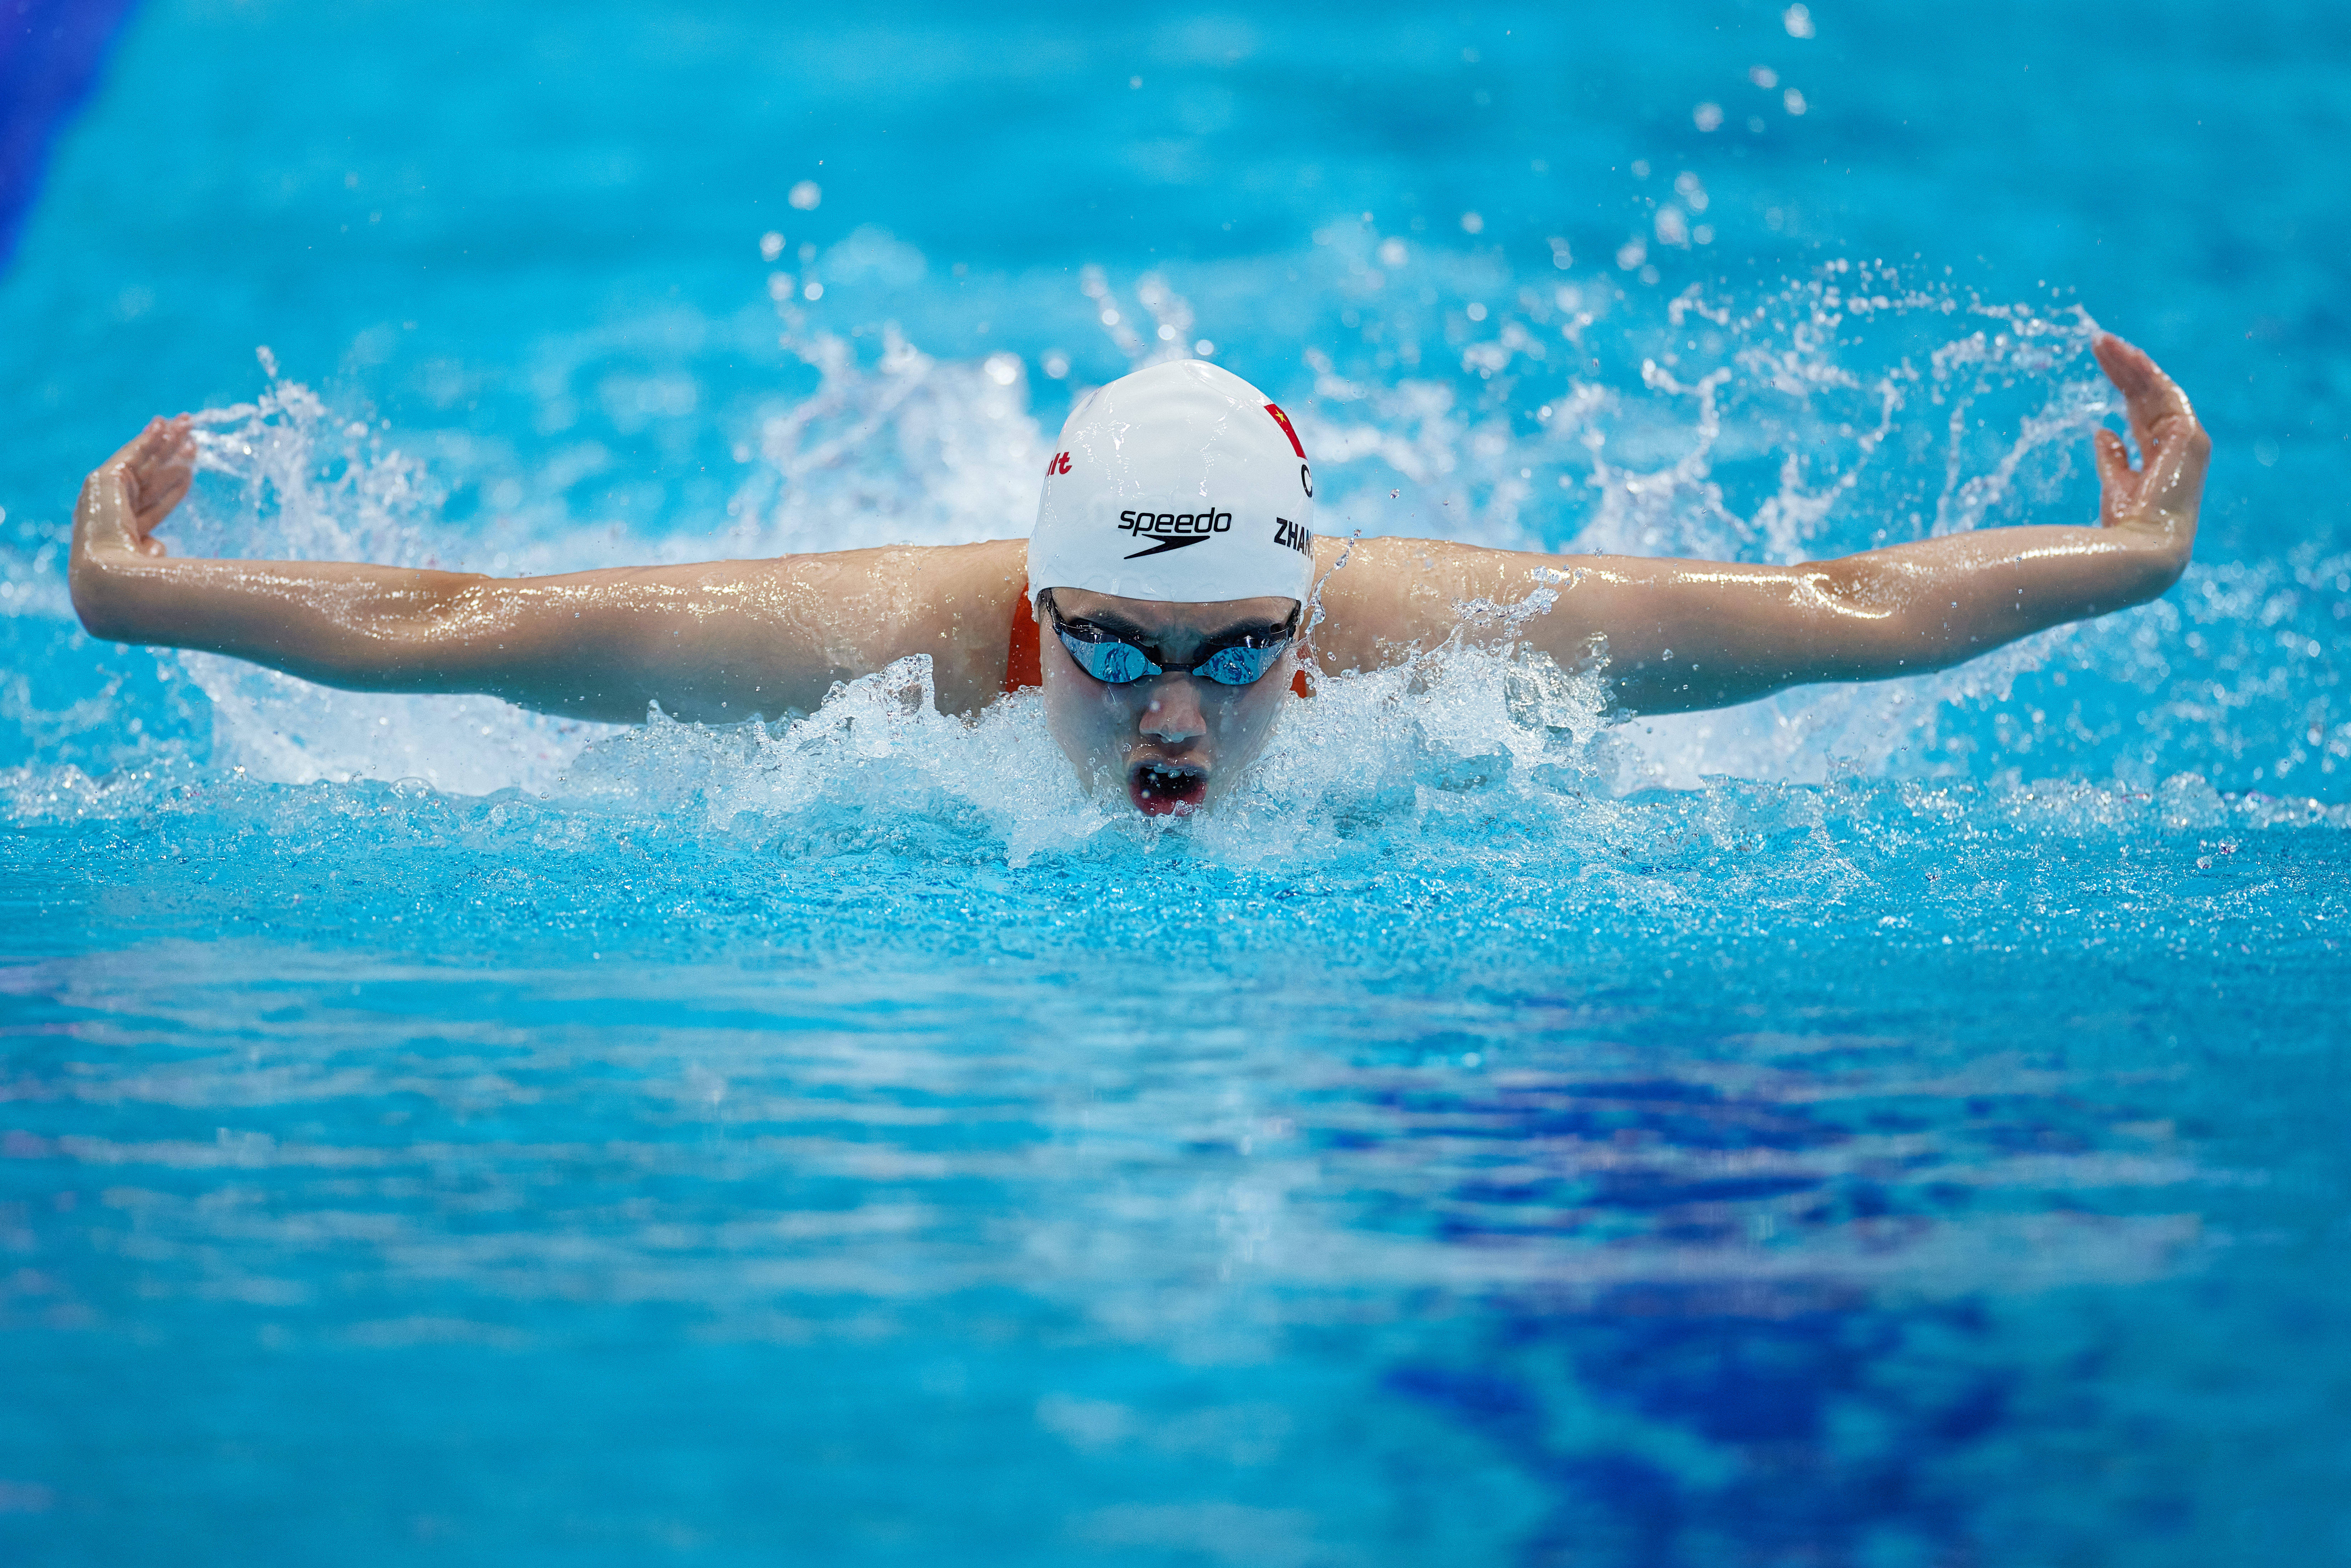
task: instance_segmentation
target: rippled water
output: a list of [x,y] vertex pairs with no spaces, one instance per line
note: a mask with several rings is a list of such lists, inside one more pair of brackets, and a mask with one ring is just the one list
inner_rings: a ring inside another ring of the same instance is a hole
[[[0,362],[18,413],[0,473],[0,1546],[9,1561],[2019,1564],[2330,1562],[2346,1551],[2343,977],[2351,860],[2343,432],[2351,357],[2327,265],[2344,225],[2313,147],[2346,131],[2339,21],[2279,5],[2241,29],[2158,6],[2116,40],[2062,5],[1945,20],[1670,7],[1573,20],[1360,16],[866,24],[595,7],[538,15],[185,5],[141,11],[0,287]],[[2162,601],[1932,677],[1611,727],[1593,688],[1534,661],[1458,651],[1324,685],[1228,808],[1170,826],[1081,798],[1029,697],[945,719],[910,663],[773,726],[611,727],[534,718],[492,701],[352,696],[201,656],[91,645],[70,623],[58,557],[74,480],[156,402],[203,406],[206,466],[174,548],[528,570],[1019,533],[1071,390],[1199,340],[1296,413],[1324,479],[1322,526],[1528,546],[1792,560],[1954,529],[2090,516],[2085,433],[2112,411],[2085,350],[2092,318],[2145,340],[2197,395],[2220,443],[2199,562]]]

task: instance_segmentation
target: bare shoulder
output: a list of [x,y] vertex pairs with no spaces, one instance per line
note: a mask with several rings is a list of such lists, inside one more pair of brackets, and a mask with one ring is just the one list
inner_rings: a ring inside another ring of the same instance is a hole
[[959,599],[1000,591],[1007,604],[1017,596],[1025,575],[1027,540],[1000,539],[953,546],[895,545],[717,562],[697,568],[653,570],[699,572],[709,580],[760,588],[796,584],[820,595],[886,596],[905,612],[934,598]]
[[1022,538],[942,547],[910,547],[906,552],[917,558],[917,575],[925,595],[948,612],[977,606],[991,612],[1008,609],[1019,600],[1027,577],[1028,541]]
[[1013,617],[1026,612],[1027,539],[1001,539],[949,547],[908,547],[868,552],[875,557],[864,592],[849,590],[848,598],[865,600],[893,632],[880,662],[920,653],[931,654],[939,706],[948,712],[974,713],[1002,693]]
[[728,701],[764,701],[803,711],[815,707],[831,684],[872,673],[913,653],[931,656],[942,709],[972,712],[1001,692],[1011,621],[1025,577],[1026,540],[1013,539],[949,547],[902,546],[615,570],[517,581],[502,591],[511,615],[566,632],[583,629],[579,616],[591,616],[599,645],[643,666],[684,660],[704,685],[726,685]]
[[1612,576],[1609,559],[1502,550],[1445,540],[1397,537],[1349,540],[1324,538],[1317,541],[1318,593],[1322,618],[1314,633],[1315,661],[1330,672],[1379,667],[1438,644],[1467,626],[1474,637],[1489,622],[1499,635],[1501,619],[1479,615],[1482,606],[1519,606],[1538,591],[1551,591],[1541,611],[1543,642],[1576,641],[1596,630],[1603,584]]

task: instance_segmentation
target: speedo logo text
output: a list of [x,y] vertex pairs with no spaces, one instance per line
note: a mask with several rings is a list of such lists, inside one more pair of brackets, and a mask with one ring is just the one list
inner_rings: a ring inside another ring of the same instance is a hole
[[1233,514],[1210,507],[1199,510],[1182,512],[1123,511],[1120,515],[1119,528],[1137,538],[1154,541],[1148,548],[1132,553],[1124,559],[1132,559],[1181,549],[1204,542],[1213,535],[1230,531]]

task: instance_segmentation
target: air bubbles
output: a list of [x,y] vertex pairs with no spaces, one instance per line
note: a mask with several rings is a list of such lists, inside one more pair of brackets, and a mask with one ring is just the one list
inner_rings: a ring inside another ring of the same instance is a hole
[[1724,120],[1724,112],[1720,105],[1708,101],[1698,104],[1693,110],[1693,121],[1699,131],[1709,133],[1719,129]]
[[1177,334],[1173,325],[1162,322],[1156,329],[1156,337],[1160,341],[1173,342],[1176,339]]
[[1040,367],[1049,379],[1059,381],[1064,379],[1069,373],[1071,363],[1069,357],[1065,352],[1057,349],[1049,349],[1040,357]]
[[987,357],[983,362],[984,371],[990,381],[999,386],[1010,386],[1021,377],[1022,361],[1019,355],[1008,351],[1000,351]]
[[1381,264],[1391,270],[1403,267],[1409,261],[1409,251],[1405,242],[1399,238],[1390,237],[1381,243],[1377,249],[1377,256]]
[[1460,226],[1465,233],[1475,235],[1482,232],[1485,224],[1481,214],[1473,210],[1461,214],[1459,221]]
[[1703,213],[1708,207],[1710,201],[1699,177],[1694,172],[1685,171],[1677,175],[1674,184],[1677,193],[1693,213]]
[[1782,14],[1782,24],[1789,37],[1801,39],[1808,39],[1816,36],[1813,20],[1807,5],[1800,3],[1790,5]]
[[1194,345],[1194,351],[1196,356],[1204,359],[1212,357],[1216,351],[1216,346],[1212,340],[1204,338],[1196,340]]
[[1143,87],[1143,78],[1139,75],[1130,76],[1127,85],[1131,90],[1139,89]]
[[1798,89],[1790,87],[1783,94],[1782,100],[1786,112],[1792,116],[1801,116],[1807,112],[1807,102],[1803,94]]
[[1756,87],[1768,90],[1778,87],[1779,79],[1777,72],[1768,66],[1757,65],[1750,68],[1748,78]]
[[1614,257],[1619,269],[1630,271],[1644,266],[1647,256],[1646,241],[1642,236],[1635,235],[1618,249]]
[[1483,322],[1487,318],[1489,313],[1486,306],[1480,302],[1470,302],[1466,308],[1466,313],[1469,320],[1476,322]]
[[811,279],[803,287],[802,296],[806,300],[813,302],[821,298],[824,293],[824,286],[820,282]]
[[791,298],[796,291],[796,280],[792,275],[781,272],[769,274],[767,285],[768,296],[773,302],[781,303]]
[[802,180],[792,185],[788,195],[788,202],[793,208],[803,211],[813,210],[819,206],[822,194],[820,187],[812,180]]
[[1630,172],[1636,180],[1646,181],[1652,173],[1652,167],[1646,160],[1634,160],[1630,165]]
[[759,241],[759,250],[763,261],[772,263],[780,257],[785,246],[785,237],[780,232],[769,231],[762,235]]
[[2256,439],[2253,444],[2253,451],[2256,461],[2263,467],[2273,467],[2279,460],[2280,451],[2278,444],[2271,438],[2264,436]]
[[1564,236],[1553,235],[1548,238],[1552,264],[1557,270],[1568,270],[1574,264],[1572,249]]

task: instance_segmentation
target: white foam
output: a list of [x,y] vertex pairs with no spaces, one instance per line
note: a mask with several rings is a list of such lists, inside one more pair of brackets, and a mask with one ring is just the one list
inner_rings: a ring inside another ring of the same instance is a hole
[[[2035,516],[2081,488],[2087,433],[2115,402],[2087,361],[2088,323],[1901,287],[1888,274],[1837,263],[1762,298],[1629,297],[1607,278],[1497,280],[1490,263],[1416,251],[1411,263],[1439,300],[1473,296],[1499,303],[1446,365],[1417,350],[1306,350],[1316,391],[1290,406],[1316,457],[1326,529],[1420,533],[1501,546],[1788,560]],[[1046,451],[1019,355],[942,361],[886,322],[860,345],[826,324],[798,287],[770,290],[782,347],[817,373],[816,388],[761,413],[726,518],[674,517],[656,535],[568,516],[561,463],[528,476],[488,446],[444,438],[438,472],[294,382],[274,378],[256,402],[203,415],[205,484],[175,528],[183,549],[432,563],[442,487],[485,481],[476,463],[514,491],[512,555],[534,570],[1019,535],[1027,528]],[[1603,791],[1696,787],[1711,776],[1819,783],[1841,769],[1880,774],[2031,771],[2053,737],[2038,713],[1985,740],[1980,721],[2023,675],[2071,660],[2151,691],[2187,661],[2176,639],[2184,624],[2231,636],[2222,696],[2172,696],[2153,715],[2158,740],[2116,765],[2136,784],[2245,748],[2251,714],[2291,702],[2262,645],[2234,629],[2279,583],[2268,568],[2198,568],[2175,601],[2035,637],[1951,672],[1876,685],[1808,688],[1724,712],[1638,720],[1595,740],[1587,703],[1574,766]],[[183,666],[212,703],[215,761],[268,780],[418,777],[454,792],[554,789],[585,745],[634,756],[611,727],[534,716],[491,700],[340,694],[214,657],[187,654]],[[1537,677],[1456,653],[1440,663],[1339,684],[1290,716],[1249,813],[1281,817],[1286,799],[1365,800],[1390,785],[1449,793],[1420,774],[1507,758],[1512,778],[1568,762],[1497,714],[1510,700],[1473,685]],[[852,687],[783,753],[761,752],[770,788],[825,789],[827,760],[905,726],[904,762],[959,800],[1001,786],[1045,800],[1067,771],[1013,702],[968,729],[945,718],[883,717],[911,689],[903,672]],[[1080,286],[1130,364],[1168,357],[1205,324],[1191,302],[1155,274],[1132,286],[1158,330],[1146,333],[1107,277],[1093,270]],[[1322,244],[1312,285],[1341,303],[1378,301],[1378,235]],[[2323,716],[2309,739],[2287,734],[2278,766],[2320,774],[2351,763],[2351,726]],[[809,266],[919,278],[920,256],[869,233]],[[1058,841],[1101,826],[1065,800],[1035,825],[1008,818],[1008,842]],[[663,407],[708,418],[694,387],[670,374]],[[1592,364],[1600,350],[1638,357],[1638,376],[1611,381]],[[595,357],[584,340],[552,354],[567,365]],[[548,398],[570,397],[569,371],[548,381]],[[1249,279],[1203,275],[1228,294]]]

